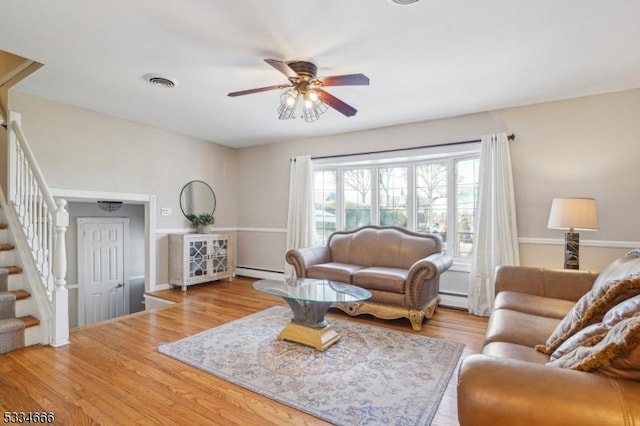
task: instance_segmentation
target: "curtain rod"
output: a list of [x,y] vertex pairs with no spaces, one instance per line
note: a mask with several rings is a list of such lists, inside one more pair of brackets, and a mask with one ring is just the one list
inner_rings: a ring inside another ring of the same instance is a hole
[[[467,144],[473,143],[477,143],[481,142],[481,139],[472,140],[453,142],[444,143],[433,145],[429,145],[413,147],[401,148],[385,150],[375,151],[363,152],[348,154],[343,154],[323,156],[311,157],[311,160],[328,159],[372,154],[376,154],[397,152],[429,148]],[[515,138],[515,134],[512,133],[507,136],[508,140],[512,142]]]

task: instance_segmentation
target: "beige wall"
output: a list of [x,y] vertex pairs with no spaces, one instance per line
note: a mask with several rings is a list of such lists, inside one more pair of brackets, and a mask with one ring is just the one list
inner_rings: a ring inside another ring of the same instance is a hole
[[[629,91],[508,109],[367,131],[243,149],[238,153],[238,168],[242,174],[237,187],[241,196],[238,201],[238,226],[243,227],[286,228],[289,157],[305,154],[316,156],[436,144],[451,141],[476,139],[485,134],[496,132],[516,133],[516,140],[510,144],[515,185],[519,235],[523,240],[520,247],[522,264],[562,268],[562,231],[547,229],[547,221],[552,198],[562,196],[595,197],[600,217],[600,231],[580,233],[583,244],[582,268],[598,270],[640,240],[640,229],[637,225],[636,212],[640,210],[640,197],[636,192],[637,160],[640,156],[640,121],[636,119],[640,106],[640,90]],[[285,234],[279,234],[279,244],[274,244],[272,234],[248,232],[242,237],[245,244],[260,248],[269,239],[272,246],[284,251]],[[245,251],[239,246],[238,264],[264,264],[266,257],[257,250]],[[282,262],[271,261],[267,269],[282,269]]]
[[[116,193],[153,195],[157,197],[156,225],[158,229],[156,280],[158,284],[168,283],[166,231],[181,230],[192,226],[181,213],[179,202],[179,193],[186,182],[196,179],[203,180],[212,186],[217,195],[216,225],[223,227],[235,226],[236,221],[235,150],[204,141],[179,135],[148,126],[46,100],[12,90],[10,98],[10,108],[22,114],[22,126],[35,156],[50,187],[63,190],[74,190]],[[171,207],[173,214],[169,217],[160,216],[160,209],[164,207]]]

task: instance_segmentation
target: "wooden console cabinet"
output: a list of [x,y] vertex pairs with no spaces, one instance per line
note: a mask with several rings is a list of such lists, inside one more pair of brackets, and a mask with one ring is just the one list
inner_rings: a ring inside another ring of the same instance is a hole
[[180,286],[184,292],[187,286],[227,278],[230,282],[235,276],[235,261],[234,256],[235,250],[234,235],[226,233],[214,234],[169,234],[169,284],[176,286]]

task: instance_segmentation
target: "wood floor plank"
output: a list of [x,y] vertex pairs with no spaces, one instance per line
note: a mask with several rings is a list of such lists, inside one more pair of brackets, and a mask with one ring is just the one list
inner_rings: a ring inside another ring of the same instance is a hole
[[[187,292],[174,289],[157,292],[154,296],[170,300],[177,304],[72,330],[69,345],[61,348],[35,346],[0,355],[0,408],[6,411],[51,411],[55,413],[57,424],[209,424],[244,425],[327,425],[324,421],[220,379],[157,352],[158,344],[177,340],[276,305],[287,306],[283,300],[253,291],[253,279],[239,278],[232,282],[223,281],[189,287]],[[439,308],[419,333],[426,336],[465,343],[463,357],[481,350],[487,321],[459,310]],[[434,425],[444,426],[457,425],[456,369],[433,421]],[[408,319],[382,320],[366,315],[352,318],[333,308],[327,316],[347,319],[406,332],[414,333]]]

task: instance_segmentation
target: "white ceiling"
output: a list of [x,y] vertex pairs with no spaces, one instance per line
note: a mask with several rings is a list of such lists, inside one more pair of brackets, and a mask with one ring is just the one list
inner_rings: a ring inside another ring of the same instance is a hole
[[[229,146],[240,147],[393,125],[527,104],[640,87],[640,0],[458,0],[424,0],[412,5],[399,6],[388,0],[200,0],[161,1],[153,0],[112,0],[98,3],[82,0],[3,0],[1,8],[0,49],[43,63],[44,67],[18,85],[17,90]],[[310,60],[319,66],[318,76],[364,73],[372,80],[370,86],[331,87],[326,90],[359,110],[356,116],[348,118],[331,109],[315,123],[277,120],[279,90],[232,98],[225,96],[229,92],[287,83],[286,77],[264,62],[265,57],[282,60]],[[156,88],[142,79],[145,73],[161,73],[179,80],[179,86],[173,89]]]

